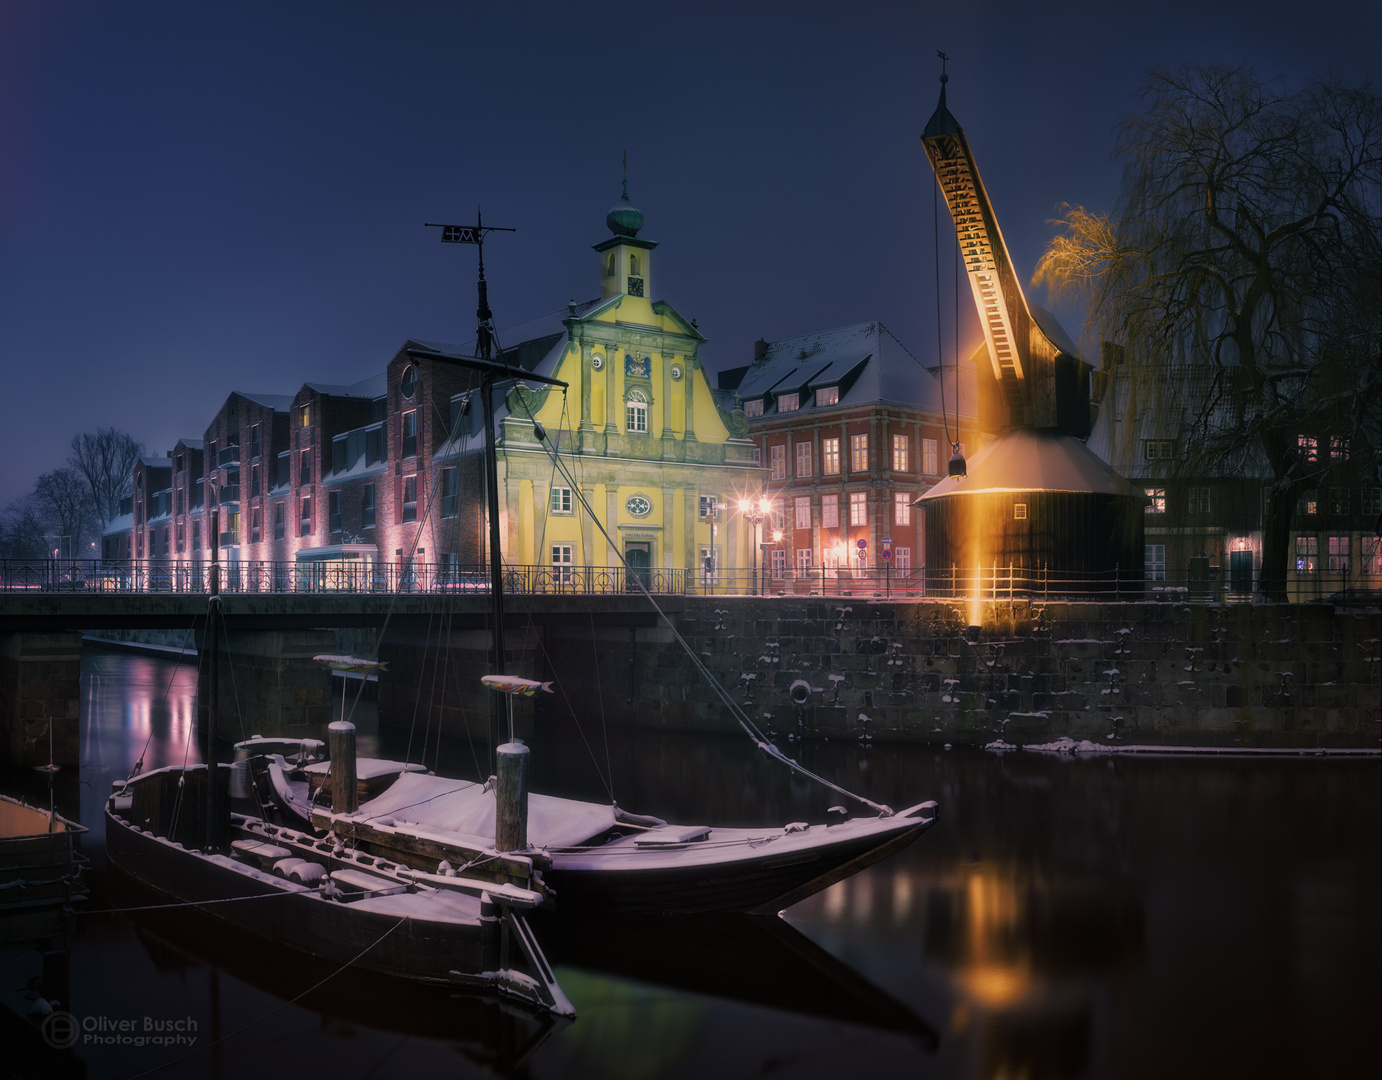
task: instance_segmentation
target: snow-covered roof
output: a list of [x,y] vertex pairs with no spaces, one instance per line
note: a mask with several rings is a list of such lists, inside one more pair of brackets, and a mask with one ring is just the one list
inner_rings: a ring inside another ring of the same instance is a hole
[[102,536],[109,536],[131,531],[133,527],[133,513],[125,513],[111,520],[102,531]]
[[304,383],[307,387],[321,394],[329,396],[372,399],[382,397],[387,391],[387,373],[381,372],[351,384],[335,384],[311,381]]
[[[737,390],[740,399],[767,398],[766,416],[775,413],[774,398],[783,393],[800,392],[799,411],[831,411],[879,401],[940,412],[942,404],[940,381],[881,323],[874,321],[768,343],[762,356],[748,367]],[[840,387],[839,402],[835,405],[817,406],[814,391],[831,386]],[[953,414],[955,402],[947,397],[946,408]]]
[[204,449],[204,439],[200,438],[193,438],[186,437],[178,439],[178,443],[190,449],[200,450]]
[[1097,456],[1079,439],[1055,431],[1018,429],[994,439],[967,459],[967,477],[946,477],[920,497],[919,503],[948,495],[1027,491],[1091,493],[1141,497],[1142,493]]
[[293,395],[269,394],[241,391],[233,391],[238,395],[279,412],[289,412],[293,399]]
[[171,469],[172,465],[172,459],[165,456],[158,456],[151,455],[147,456],[142,456],[139,460],[142,465],[147,469]]

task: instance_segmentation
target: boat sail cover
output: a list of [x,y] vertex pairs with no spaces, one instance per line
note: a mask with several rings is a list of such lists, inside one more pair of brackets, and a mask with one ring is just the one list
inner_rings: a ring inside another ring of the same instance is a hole
[[[495,834],[496,802],[494,792],[475,782],[407,772],[378,797],[361,804],[358,811],[345,819],[387,826],[405,825],[439,834],[461,834],[457,839],[493,846]],[[616,823],[614,806],[529,793],[528,836],[530,846],[537,848],[562,848],[578,846],[609,830]]]

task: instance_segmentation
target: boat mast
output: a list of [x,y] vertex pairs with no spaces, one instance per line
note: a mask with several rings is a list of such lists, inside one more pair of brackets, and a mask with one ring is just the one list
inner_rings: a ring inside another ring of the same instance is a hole
[[212,508],[210,520],[211,558],[209,574],[208,623],[204,641],[208,678],[207,705],[206,758],[207,778],[204,807],[204,830],[203,851],[212,852],[222,847],[221,804],[219,788],[219,764],[217,756],[217,720],[219,689],[219,624],[221,603],[219,573],[219,508]]

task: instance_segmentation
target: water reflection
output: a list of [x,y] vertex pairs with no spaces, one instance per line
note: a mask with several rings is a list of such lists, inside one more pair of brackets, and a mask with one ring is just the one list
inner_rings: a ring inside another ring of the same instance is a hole
[[[707,982],[667,979],[656,936],[635,942],[650,970],[604,967],[574,955],[560,972],[579,1019],[551,1033],[521,1068],[534,1077],[637,1075],[854,1075],[866,1061],[874,1073],[993,1080],[1000,1077],[1372,1075],[1379,1061],[1374,1019],[1382,1010],[1382,774],[1377,761],[1152,758],[1083,760],[824,742],[783,746],[829,778],[897,807],[935,797],[941,820],[910,849],[790,909],[790,924],[879,992],[940,1029],[934,1053],[905,1034],[783,1004],[798,976],[766,980],[777,1001],[759,997],[731,962],[713,962]],[[535,788],[598,798],[605,772],[621,806],[678,820],[741,824],[821,819],[836,799],[770,765],[742,738],[602,730],[595,715],[539,725],[534,740]],[[85,847],[96,861],[103,856],[99,809],[111,782],[145,752],[145,767],[200,758],[194,732],[195,676],[188,664],[90,650],[84,663],[83,768],[59,776],[59,807],[95,829]],[[262,1066],[261,1045],[280,1045],[340,1076],[440,1070],[450,1074],[506,1071],[490,1044],[460,1054],[448,1038],[366,1010],[353,1018],[319,1005],[293,1006],[226,1055],[243,1070]],[[73,961],[73,1005],[81,1011],[186,1009],[208,1018],[214,959],[186,950],[176,967],[160,966],[123,916],[86,921]],[[428,766],[471,777],[484,753],[460,731],[377,728],[367,700],[355,717],[368,750],[402,758],[426,745]],[[220,1007],[239,1024],[273,1010],[303,987],[290,973],[265,986],[227,974],[219,983]],[[123,1075],[158,1065],[158,1059],[85,1058],[91,1076]],[[356,986],[348,996],[370,1003],[372,990]]]

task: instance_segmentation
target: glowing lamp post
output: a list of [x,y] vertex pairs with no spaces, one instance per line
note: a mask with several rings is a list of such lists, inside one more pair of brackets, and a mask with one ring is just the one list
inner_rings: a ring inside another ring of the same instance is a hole
[[761,524],[772,509],[772,501],[766,497],[762,497],[756,502],[746,498],[740,498],[737,509],[754,530],[752,547],[753,551],[752,578],[751,592],[755,595],[759,593],[757,572],[758,550],[762,543]]

